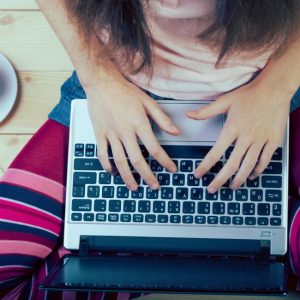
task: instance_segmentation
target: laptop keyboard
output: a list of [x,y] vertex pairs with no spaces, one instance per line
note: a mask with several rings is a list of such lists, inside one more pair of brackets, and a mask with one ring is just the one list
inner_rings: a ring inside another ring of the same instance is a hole
[[[162,146],[178,167],[178,171],[174,174],[169,173],[155,160],[148,156],[147,151],[141,146],[143,154],[151,169],[156,176],[161,186],[159,190],[151,190],[138,174],[132,170],[139,187],[137,191],[129,191],[120,176],[113,176],[104,171],[97,157],[97,147],[93,144],[76,144],[74,154],[74,167],[71,211],[71,221],[83,223],[145,223],[193,225],[264,226],[282,226],[282,148],[278,148],[274,154],[270,163],[261,176],[252,181],[248,181],[236,191],[232,191],[229,187],[229,181],[218,191],[213,194],[208,193],[207,187],[223,166],[232,149],[228,150],[224,156],[209,172],[200,179],[194,177],[192,173],[212,147],[208,146]],[[111,162],[113,162],[111,153],[109,153]]]

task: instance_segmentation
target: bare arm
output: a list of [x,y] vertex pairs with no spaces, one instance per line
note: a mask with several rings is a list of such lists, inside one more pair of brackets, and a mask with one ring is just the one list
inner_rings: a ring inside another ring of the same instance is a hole
[[68,53],[77,72],[88,98],[88,106],[94,129],[98,146],[98,156],[102,165],[107,172],[112,172],[112,166],[108,157],[108,148],[110,144],[116,166],[124,181],[131,190],[137,189],[137,185],[131,173],[125,154],[125,149],[134,168],[149,185],[153,189],[157,189],[160,185],[143,157],[137,142],[138,136],[151,155],[163,166],[174,173],[176,166],[158,143],[152,131],[148,116],[152,118],[162,129],[171,134],[178,134],[178,130],[160,108],[157,103],[137,87],[126,80],[117,68],[110,60],[99,57],[99,45],[95,39],[87,46],[80,34],[80,28],[70,20],[62,0],[37,0],[37,2]]

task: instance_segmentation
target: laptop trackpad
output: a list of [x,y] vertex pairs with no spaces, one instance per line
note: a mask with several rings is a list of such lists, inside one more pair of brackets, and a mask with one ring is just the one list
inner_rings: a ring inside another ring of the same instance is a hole
[[209,102],[199,101],[166,101],[157,101],[162,109],[171,119],[175,125],[179,128],[181,132],[179,136],[175,136],[168,134],[160,129],[153,121],[153,130],[159,142],[206,142],[213,143],[216,141],[223,126],[224,120],[224,115],[219,115],[215,117],[205,120],[192,120],[186,116],[186,112],[198,109],[205,106],[209,104]]

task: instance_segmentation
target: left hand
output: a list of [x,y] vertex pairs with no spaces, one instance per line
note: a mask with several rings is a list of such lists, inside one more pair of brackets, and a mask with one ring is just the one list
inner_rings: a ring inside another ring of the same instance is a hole
[[215,144],[195,171],[195,177],[200,178],[212,168],[220,159],[231,144],[234,144],[234,148],[229,158],[226,163],[208,187],[208,192],[213,193],[217,191],[230,177],[237,173],[229,186],[233,189],[237,189],[245,182],[247,178],[253,179],[263,172],[263,171],[269,163],[273,154],[282,141],[284,134],[289,113],[291,94],[284,89],[271,85],[255,79],[255,80],[244,86],[222,96],[212,103],[198,110],[187,112],[187,117],[197,120],[207,119],[223,113],[227,113],[227,119]]

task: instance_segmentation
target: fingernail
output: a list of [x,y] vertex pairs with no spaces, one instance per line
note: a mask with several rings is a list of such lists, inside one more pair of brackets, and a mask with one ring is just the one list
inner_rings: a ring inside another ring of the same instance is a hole
[[196,171],[194,175],[196,178],[200,179],[203,175],[200,171]]
[[215,187],[211,186],[213,187],[208,187],[208,189],[207,189],[209,193],[213,194],[214,193],[217,191]]
[[129,189],[132,191],[136,191],[138,187],[136,184],[131,184],[130,186],[129,184]]
[[255,179],[255,176],[254,175],[250,175],[249,178],[249,180],[251,180]]
[[177,171],[177,167],[175,165],[171,167],[170,170],[173,174],[174,173]]
[[173,125],[170,126],[171,131],[178,131],[179,129]]
[[238,189],[237,188],[236,184],[231,184],[230,187],[232,190]]
[[153,190],[155,190],[159,188],[159,184],[157,183],[153,184],[149,187]]

